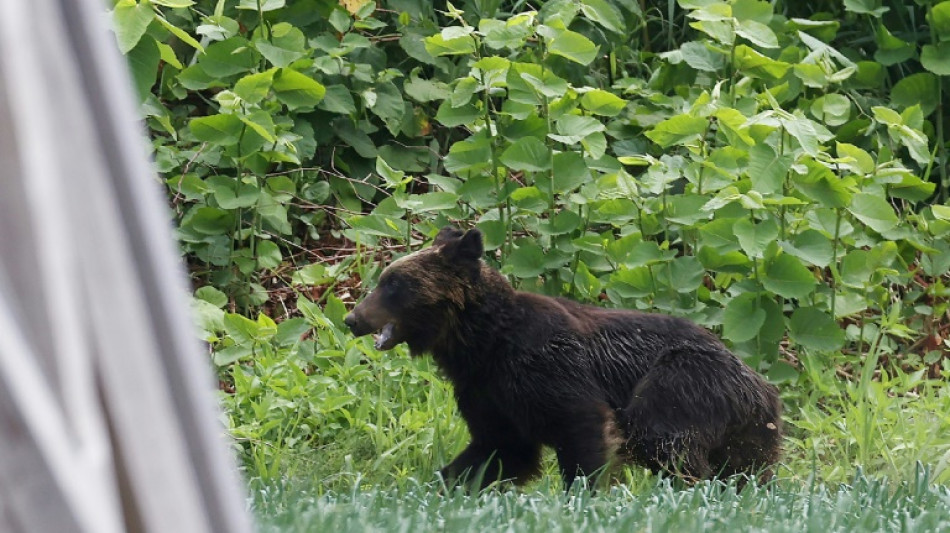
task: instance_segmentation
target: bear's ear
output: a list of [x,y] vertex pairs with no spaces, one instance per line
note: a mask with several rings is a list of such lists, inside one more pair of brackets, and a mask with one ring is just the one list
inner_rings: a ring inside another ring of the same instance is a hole
[[446,243],[442,247],[441,253],[449,259],[460,260],[476,261],[480,260],[484,252],[483,240],[481,232],[477,229],[471,229],[459,238]]
[[438,233],[433,242],[433,246],[443,246],[449,242],[457,240],[463,236],[463,232],[451,226],[445,226]]

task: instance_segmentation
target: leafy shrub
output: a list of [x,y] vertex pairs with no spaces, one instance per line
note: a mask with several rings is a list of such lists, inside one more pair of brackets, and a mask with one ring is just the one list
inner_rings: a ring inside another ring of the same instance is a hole
[[[854,1],[789,5],[753,0],[654,1],[550,0],[532,12],[524,1],[476,0],[438,6],[421,0],[359,1],[263,1],[119,0],[112,13],[120,48],[129,57],[153,141],[156,163],[166,180],[182,247],[200,289],[195,303],[231,396],[234,433],[267,442],[325,442],[366,423],[369,406],[349,409],[370,391],[384,396],[390,371],[410,369],[395,386],[409,403],[446,400],[445,390],[432,397],[425,363],[382,358],[338,330],[342,306],[378,274],[376,260],[414,248],[446,222],[463,221],[479,226],[496,263],[519,287],[611,305],[683,314],[720,333],[744,359],[774,380],[802,386],[790,402],[813,402],[836,390],[839,377],[849,378],[866,399],[886,375],[947,376],[950,246],[944,77],[950,73],[950,2]],[[390,421],[401,418],[388,400],[379,404]],[[373,429],[376,440],[390,435],[393,425]]]

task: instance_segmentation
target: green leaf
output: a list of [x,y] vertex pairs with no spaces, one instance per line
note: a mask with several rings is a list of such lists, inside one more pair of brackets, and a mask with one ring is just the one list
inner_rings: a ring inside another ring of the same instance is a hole
[[126,54],[137,45],[151,23],[155,18],[155,11],[147,3],[137,4],[129,0],[126,0],[118,3],[112,13],[113,27],[121,54]]
[[565,58],[585,66],[591,63],[596,57],[600,48],[586,37],[580,34],[570,30],[560,30],[555,37],[548,42],[548,52]]
[[800,374],[797,368],[782,360],[778,360],[771,365],[766,373],[766,377],[771,383],[776,384],[797,380]]
[[701,285],[706,273],[704,267],[697,258],[690,256],[681,256],[673,259],[669,264],[669,269],[671,285],[672,289],[679,293],[692,293]]
[[511,270],[511,274],[520,278],[527,278],[536,277],[543,273],[545,269],[543,252],[540,246],[534,243],[524,241],[514,247],[507,259],[507,265]]
[[242,37],[233,37],[224,41],[212,43],[206,49],[204,54],[199,57],[198,63],[207,74],[213,77],[222,78],[249,71],[257,66],[257,57],[246,39]]
[[248,183],[234,178],[221,175],[217,175],[209,177],[205,180],[205,184],[212,190],[215,200],[221,208],[231,210],[251,207],[256,205],[260,197],[261,192],[259,186],[255,183]]
[[541,141],[535,137],[524,137],[515,142],[501,154],[500,161],[512,170],[537,172],[550,169],[552,156],[550,149]]
[[346,86],[334,84],[327,87],[323,98],[318,105],[318,108],[334,113],[346,115],[353,115],[357,110],[354,100],[350,91]]
[[735,28],[736,34],[763,48],[778,48],[778,41],[774,32],[766,25],[753,20],[742,20]]
[[754,146],[749,152],[749,164],[747,173],[751,180],[753,189],[763,194],[772,194],[781,192],[787,175],[793,161],[792,156],[787,154],[780,156],[767,144],[763,143]]
[[783,245],[784,251],[799,258],[813,265],[825,268],[832,262],[833,256],[833,244],[831,240],[818,231],[813,229],[808,229],[795,236],[792,243],[787,243]]
[[229,300],[227,295],[213,286],[204,286],[195,291],[194,296],[211,304],[218,308],[222,308],[227,304]]
[[234,93],[249,103],[256,104],[266,97],[270,89],[276,69],[272,69],[267,71],[248,75],[238,80],[234,87]]
[[611,3],[605,0],[581,0],[580,5],[580,9],[584,16],[600,25],[606,29],[619,35],[623,35],[626,30],[623,16],[618,8]]
[[789,336],[797,343],[806,348],[823,351],[833,351],[838,349],[844,344],[845,338],[844,333],[832,317],[826,313],[813,307],[800,307],[794,311],[789,321]]
[[945,41],[934,45],[925,45],[922,47],[920,59],[922,65],[925,69],[938,75],[945,76],[950,75],[950,42]]
[[190,46],[201,52],[205,51],[204,47],[188,33],[167,21],[163,16],[156,14],[155,17],[163,27],[164,27],[178,38]]
[[426,51],[433,56],[462,55],[473,54],[476,50],[476,41],[472,36],[468,35],[447,39],[441,34],[436,34],[424,39]]
[[245,124],[237,116],[228,114],[218,114],[205,117],[199,117],[191,120],[189,127],[192,133],[198,141],[208,142],[224,146],[236,144],[239,140]]
[[258,269],[274,269],[281,265],[282,259],[282,254],[277,244],[270,240],[259,240],[257,244],[256,257]]
[[874,52],[874,60],[885,66],[890,66],[904,61],[912,57],[916,51],[915,46],[900,39],[891,34],[882,22],[878,27],[875,38],[878,49]]
[[591,177],[590,171],[582,155],[576,152],[571,151],[554,154],[553,159],[553,182],[554,192],[562,194],[571,191],[584,184],[590,181]]
[[882,14],[890,10],[890,8],[885,6],[881,6],[881,0],[844,0],[844,5],[846,10],[853,13],[870,15],[876,18],[880,18]]
[[285,7],[285,0],[241,0],[237,8],[240,9],[254,11],[258,11],[260,4],[260,11],[265,12],[273,11]]
[[658,124],[651,130],[646,132],[646,136],[655,142],[661,147],[666,148],[678,144],[685,144],[704,134],[708,125],[707,119],[684,114],[682,114],[663,121]]
[[392,81],[386,81],[375,85],[376,99],[372,106],[368,106],[370,110],[381,119],[386,126],[387,130],[394,136],[399,133],[405,113],[405,105],[401,93]]
[[931,28],[936,34],[940,41],[950,41],[950,1],[944,1],[932,6],[926,18],[930,24]]
[[733,228],[741,247],[748,257],[753,258],[762,258],[766,247],[777,239],[779,230],[778,225],[770,218],[758,223],[754,224],[747,218],[741,218],[736,223]]
[[929,115],[937,108],[938,80],[934,74],[927,72],[921,72],[904,77],[893,86],[890,96],[894,104],[900,108],[906,108],[919,104],[924,117]]
[[758,301],[760,297],[755,293],[747,292],[733,298],[726,304],[723,315],[723,337],[732,342],[737,343],[749,341],[757,336],[766,319],[766,311],[759,306]]
[[607,91],[599,89],[593,89],[583,94],[581,98],[581,105],[591,113],[595,115],[608,116],[612,117],[618,114],[626,107],[627,101]]
[[287,23],[278,23],[271,27],[269,39],[259,38],[255,40],[254,44],[263,57],[276,67],[286,67],[306,55],[306,38],[301,30]]
[[842,95],[834,93],[830,93],[817,98],[812,104],[810,109],[813,116],[829,126],[839,126],[847,123],[850,118],[851,104],[850,100],[846,97]]
[[695,41],[691,41],[682,44],[679,49],[682,59],[691,67],[698,70],[709,72],[718,72],[726,66],[726,55],[722,52],[712,47],[705,42]]
[[140,102],[145,101],[151,93],[151,89],[155,82],[160,60],[160,51],[154,38],[146,36],[131,50],[127,56],[137,94]]
[[191,6],[195,4],[195,2],[191,0],[147,0],[152,4],[158,5],[171,8],[186,8]]
[[765,275],[761,280],[764,287],[768,290],[783,297],[801,299],[806,297],[814,290],[817,283],[813,274],[796,258],[789,254],[780,254],[766,266]]
[[292,109],[316,106],[325,96],[326,90],[323,85],[306,75],[289,68],[281,68],[275,76],[272,86],[278,99]]
[[897,225],[898,219],[891,205],[883,198],[879,196],[866,193],[858,193],[853,197],[851,202],[847,209],[857,218],[869,227],[879,233],[883,233],[893,228]]

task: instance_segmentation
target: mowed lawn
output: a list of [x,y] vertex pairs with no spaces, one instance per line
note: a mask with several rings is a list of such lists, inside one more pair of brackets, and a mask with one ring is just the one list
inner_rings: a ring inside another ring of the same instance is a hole
[[316,494],[316,490],[287,483],[255,487],[254,504],[262,532],[406,532],[505,531],[553,533],[562,531],[597,532],[684,532],[693,531],[844,532],[867,531],[906,532],[931,532],[950,531],[950,486],[929,484],[923,467],[917,480],[895,484],[858,475],[850,484],[832,485],[781,481],[765,486],[747,486],[737,493],[734,483],[706,482],[687,488],[672,486],[669,480],[652,478],[634,489],[623,483],[598,492],[579,490],[566,494],[552,486],[539,486],[527,491],[498,490],[472,495],[459,491],[443,491],[436,483],[411,485],[398,489],[374,489]]

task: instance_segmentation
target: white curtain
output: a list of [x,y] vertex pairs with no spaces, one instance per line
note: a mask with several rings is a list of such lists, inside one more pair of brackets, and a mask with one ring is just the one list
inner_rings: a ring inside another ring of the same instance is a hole
[[214,404],[214,378],[192,335],[183,272],[175,250],[158,180],[148,165],[144,134],[134,108],[128,73],[105,26],[104,3],[87,0],[5,0],[0,23],[0,531],[84,532],[153,531],[158,532],[251,531],[245,500]]

